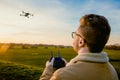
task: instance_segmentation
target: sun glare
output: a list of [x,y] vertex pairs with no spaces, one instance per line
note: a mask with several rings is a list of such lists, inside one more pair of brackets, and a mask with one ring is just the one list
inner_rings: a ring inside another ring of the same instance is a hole
[[4,44],[0,46],[0,54],[4,53],[8,50],[9,46],[8,44]]

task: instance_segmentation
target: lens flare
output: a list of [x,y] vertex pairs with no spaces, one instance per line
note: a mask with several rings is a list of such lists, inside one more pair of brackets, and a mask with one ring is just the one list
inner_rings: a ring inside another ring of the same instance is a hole
[[0,54],[4,53],[9,49],[9,45],[8,44],[4,44],[0,46]]

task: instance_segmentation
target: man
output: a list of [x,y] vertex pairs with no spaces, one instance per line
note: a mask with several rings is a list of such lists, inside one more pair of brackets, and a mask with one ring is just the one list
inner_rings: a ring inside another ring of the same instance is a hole
[[41,80],[118,80],[118,77],[116,72],[113,66],[109,63],[109,59],[106,53],[105,52],[101,52],[103,49],[109,38],[110,33],[111,29],[109,24],[106,18],[100,15],[92,14],[87,14],[82,17],[80,21],[80,25],[77,30],[77,31],[72,33],[72,37],[74,38],[73,45],[74,51],[75,51],[79,54],[66,65],[67,66],[57,70],[53,73],[53,64],[54,60],[53,58],[51,62],[47,62],[46,64],[46,67],[40,79]]

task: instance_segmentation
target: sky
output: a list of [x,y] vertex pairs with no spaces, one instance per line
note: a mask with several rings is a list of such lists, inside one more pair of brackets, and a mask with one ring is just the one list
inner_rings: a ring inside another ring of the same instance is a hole
[[[120,42],[120,0],[0,0],[0,42],[3,43],[22,43],[41,44],[45,44],[64,45],[72,45],[72,42],[73,40],[70,33],[76,31],[79,25],[79,21],[82,16],[86,14],[97,14],[105,16],[108,20],[111,26],[112,31],[108,42],[107,44],[119,44]],[[32,16],[29,18],[19,15],[22,14],[22,11],[28,12],[34,15]]]

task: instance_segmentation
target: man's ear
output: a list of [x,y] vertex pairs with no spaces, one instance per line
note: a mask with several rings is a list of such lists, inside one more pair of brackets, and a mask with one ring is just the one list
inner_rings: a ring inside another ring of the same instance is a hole
[[83,47],[85,45],[85,41],[81,38],[79,38],[78,45],[79,47]]

